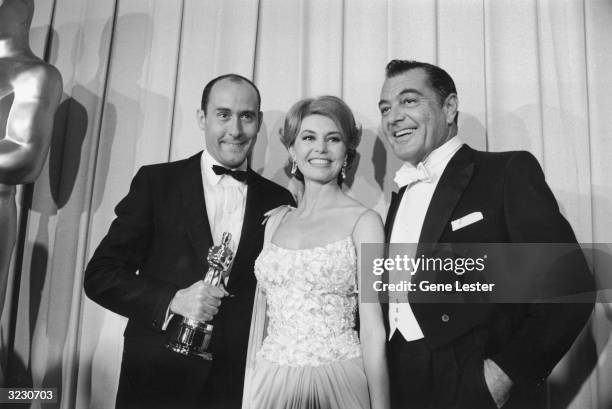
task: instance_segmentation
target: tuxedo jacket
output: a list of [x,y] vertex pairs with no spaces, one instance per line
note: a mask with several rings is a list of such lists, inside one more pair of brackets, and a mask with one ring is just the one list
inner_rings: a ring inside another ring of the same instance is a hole
[[[530,153],[522,151],[493,153],[476,151],[465,145],[452,157],[440,178],[426,213],[419,240],[417,255],[427,255],[429,243],[576,243],[576,238],[569,224],[562,215],[537,161]],[[409,293],[408,298],[415,316],[424,334],[425,343],[433,350],[445,347],[475,331],[484,332],[484,356],[494,360],[517,385],[536,386],[542,383],[556,364],[567,351],[589,317],[593,306],[591,301],[578,304],[523,303],[505,304],[446,303],[424,302],[432,294],[418,291],[418,282],[433,279],[427,271],[419,271],[412,278],[412,282],[417,283],[417,291]],[[555,285],[568,286],[577,292],[593,290],[593,281],[582,253],[578,251],[573,256],[573,268],[555,272]],[[405,187],[393,195],[386,222],[386,241],[389,241],[397,210]],[[451,222],[475,212],[481,212],[483,219],[453,231]],[[386,321],[388,326],[388,304],[383,304]]]
[[214,358],[212,362],[182,356],[166,349],[168,334],[183,318],[175,315],[166,332],[162,328],[168,307],[176,292],[202,279],[208,268],[206,257],[213,242],[206,210],[200,162],[201,152],[190,158],[179,161],[142,167],[133,179],[129,192],[116,207],[116,218],[87,266],[84,285],[86,294],[102,306],[129,319],[124,334],[124,347],[117,403],[117,407],[188,407],[192,404],[200,409],[212,407],[239,407],[242,389],[252,306],[256,281],[253,271],[254,262],[262,247],[264,230],[262,223],[264,213],[280,205],[295,203],[287,190],[247,169],[249,180],[243,226],[226,289],[233,297],[225,297],[214,320],[214,329],[210,348]]

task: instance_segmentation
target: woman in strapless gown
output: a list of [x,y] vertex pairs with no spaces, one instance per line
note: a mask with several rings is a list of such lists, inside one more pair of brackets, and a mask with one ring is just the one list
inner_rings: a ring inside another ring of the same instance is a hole
[[[337,97],[324,96],[314,99],[304,99],[292,107],[285,120],[282,139],[292,158],[292,173],[303,182],[304,190],[297,208],[283,207],[273,210],[267,221],[264,246],[255,264],[258,285],[251,327],[243,403],[243,409],[385,409],[389,407],[388,379],[385,355],[385,335],[381,309],[379,303],[359,303],[359,272],[360,244],[384,241],[382,223],[378,215],[345,194],[340,186],[355,155],[360,133],[349,107]],[[357,310],[360,318],[360,334],[355,329]]]

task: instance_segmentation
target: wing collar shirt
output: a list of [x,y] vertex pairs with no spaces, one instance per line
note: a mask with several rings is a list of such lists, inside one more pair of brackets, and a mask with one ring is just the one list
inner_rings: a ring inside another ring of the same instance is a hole
[[[429,154],[422,163],[416,166],[425,169],[429,177],[425,180],[417,181],[408,185],[401,199],[392,229],[390,243],[418,243],[426,213],[439,180],[448,163],[463,144],[459,136],[455,136]],[[389,321],[390,325],[389,340],[393,335],[397,329],[407,341],[419,340],[424,336],[420,327],[407,300],[407,293],[395,293],[395,297],[391,293],[389,309]],[[415,171],[415,166],[406,162],[398,172]],[[395,282],[399,280],[398,272],[390,271],[390,282]]]

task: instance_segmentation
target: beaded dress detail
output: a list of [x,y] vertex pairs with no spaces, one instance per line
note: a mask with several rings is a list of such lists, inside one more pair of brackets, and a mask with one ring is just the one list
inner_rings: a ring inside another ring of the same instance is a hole
[[268,306],[268,322],[267,335],[257,356],[280,365],[301,366],[316,366],[336,361],[354,358],[361,356],[359,340],[354,328],[357,303],[356,274],[356,253],[351,237],[347,237],[326,245],[308,249],[286,249],[269,242],[264,247],[255,264],[255,274],[267,298]]

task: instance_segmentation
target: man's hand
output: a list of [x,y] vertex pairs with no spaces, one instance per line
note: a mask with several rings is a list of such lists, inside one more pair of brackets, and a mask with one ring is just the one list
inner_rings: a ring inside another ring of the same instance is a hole
[[484,362],[484,373],[486,384],[490,393],[498,408],[502,407],[510,397],[510,393],[513,383],[512,381],[498,365],[493,361],[487,358]]
[[184,317],[202,322],[211,320],[216,315],[221,304],[221,299],[229,294],[225,289],[212,286],[200,280],[193,284],[189,287],[178,291],[175,295],[170,304],[170,312]]

